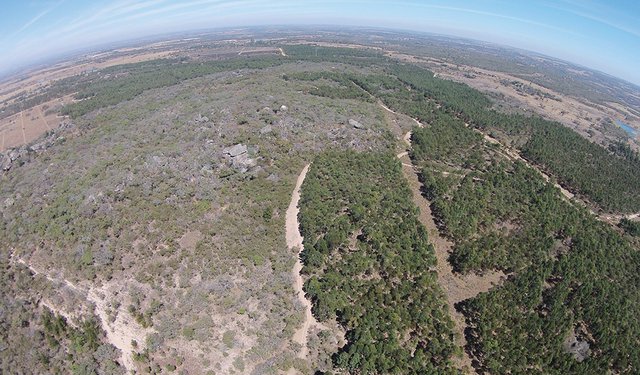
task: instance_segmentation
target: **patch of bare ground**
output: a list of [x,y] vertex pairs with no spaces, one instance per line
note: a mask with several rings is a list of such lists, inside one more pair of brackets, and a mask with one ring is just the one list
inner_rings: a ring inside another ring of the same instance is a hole
[[26,109],[18,113],[0,120],[0,136],[3,140],[0,146],[0,152],[26,144],[36,139],[46,132],[56,128],[62,121],[65,117],[60,117],[53,111],[47,112],[48,108],[55,109],[74,101],[72,94],[60,98],[54,99],[40,105]]
[[[43,276],[54,288],[65,289],[93,305],[94,312],[105,332],[107,342],[121,351],[120,364],[129,372],[135,371],[135,364],[133,360],[134,342],[143,343],[147,335],[153,331],[140,326],[125,309],[125,304],[111,304],[115,299],[125,291],[127,287],[115,282],[109,282],[99,287],[81,286],[49,271],[44,270],[30,261],[17,257],[12,257],[12,262],[20,264],[28,268],[34,277]],[[56,314],[63,316],[71,326],[77,326],[83,311],[81,305],[70,308],[61,303],[57,303],[50,299],[42,298],[40,304]]]
[[198,243],[203,237],[202,233],[197,230],[193,231],[188,231],[183,234],[183,236],[178,239],[178,243],[180,247],[186,250],[190,251],[194,251]]
[[129,373],[136,368],[133,360],[134,346],[133,342],[144,343],[147,336],[152,330],[141,326],[133,320],[131,315],[125,309],[125,304],[120,304],[113,306],[110,302],[123,292],[125,288],[117,282],[110,282],[98,287],[92,287],[87,290],[87,299],[95,305],[95,313],[99,318],[102,327],[106,334],[107,341],[112,345],[121,351],[121,363]]

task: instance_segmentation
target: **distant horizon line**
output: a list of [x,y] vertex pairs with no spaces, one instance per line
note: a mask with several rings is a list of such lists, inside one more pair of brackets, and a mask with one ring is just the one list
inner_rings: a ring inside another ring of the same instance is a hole
[[324,31],[336,31],[342,29],[389,31],[400,33],[438,37],[474,42],[476,44],[486,44],[538,56],[579,67],[623,82],[632,85],[636,91],[640,91],[640,84],[610,73],[569,60],[549,55],[545,53],[507,44],[464,36],[429,31],[391,27],[362,25],[312,24],[265,24],[261,25],[244,25],[186,30],[152,34],[126,39],[119,39],[108,42],[97,43],[64,52],[43,57],[35,61],[22,64],[5,72],[0,71],[0,84],[11,80],[15,76],[27,74],[32,70],[45,69],[49,66],[69,61],[74,57],[79,57],[90,53],[111,51],[118,48],[129,47],[138,43],[159,41],[171,37],[193,34],[212,34],[227,30],[242,30],[279,28],[308,29],[320,31],[324,28],[330,29]]

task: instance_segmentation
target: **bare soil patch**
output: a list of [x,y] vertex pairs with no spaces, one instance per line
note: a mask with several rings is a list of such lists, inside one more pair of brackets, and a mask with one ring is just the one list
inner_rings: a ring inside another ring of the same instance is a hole
[[[144,343],[145,338],[151,331],[140,326],[125,309],[126,303],[115,306],[109,303],[128,288],[115,281],[107,283],[99,287],[87,287],[78,285],[60,276],[44,271],[30,261],[26,261],[21,258],[14,258],[15,263],[19,263],[30,269],[34,276],[42,275],[53,285],[66,289],[92,304],[95,312],[106,335],[106,341],[121,351],[120,363],[130,372],[135,370],[135,364],[132,356],[134,351],[133,342]],[[70,325],[75,326],[81,317],[83,310],[77,307],[70,309],[49,299],[41,299],[39,303],[54,313],[65,317]]]
[[66,117],[60,117],[54,111],[46,112],[50,108],[57,108],[75,101],[72,95],[68,95],[61,98],[54,99],[43,104],[30,108],[24,110],[14,115],[0,120],[0,137],[3,141],[0,145],[0,152],[32,142],[46,132],[57,128]]
[[28,73],[26,77],[22,76],[13,79],[0,85],[0,103],[22,92],[28,93],[47,88],[55,81],[96,69],[101,69],[112,66],[139,62],[170,57],[174,55],[176,51],[152,51],[140,49],[135,53],[131,53],[124,55],[117,50],[109,53],[105,53],[88,56],[78,61],[60,63],[53,66]]

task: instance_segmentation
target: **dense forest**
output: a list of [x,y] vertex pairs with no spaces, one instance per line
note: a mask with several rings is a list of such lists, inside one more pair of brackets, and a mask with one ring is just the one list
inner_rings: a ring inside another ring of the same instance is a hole
[[[640,299],[638,269],[640,265],[640,254],[609,225],[598,221],[584,209],[564,201],[556,188],[545,182],[537,172],[519,161],[513,162],[497,153],[492,145],[476,140],[472,145],[451,139],[472,139],[473,131],[452,121],[446,132],[442,122],[414,131],[412,156],[415,162],[424,166],[421,177],[425,194],[430,199],[443,233],[454,241],[455,245],[450,261],[458,272],[481,272],[498,268],[512,275],[503,286],[463,302],[458,306],[464,313],[470,328],[469,348],[479,362],[480,370],[492,373],[600,374],[609,371],[616,373],[635,373],[640,366],[640,356],[637,350],[640,336]],[[439,164],[457,165],[460,174],[444,175],[433,167]],[[626,223],[622,226],[633,233],[632,225]]]
[[438,286],[434,271],[435,257],[425,231],[417,219],[417,209],[411,201],[411,193],[403,179],[400,163],[391,155],[378,153],[326,152],[315,159],[302,187],[300,219],[301,231],[304,237],[304,272],[308,278],[304,289],[313,303],[313,313],[321,321],[336,319],[346,331],[347,344],[334,357],[334,366],[352,373],[375,374],[386,373],[403,374],[454,373],[449,359],[454,353],[452,323],[447,314],[444,297]]
[[[491,108],[491,102],[479,92],[463,84],[435,78],[430,71],[411,65],[392,64],[387,70],[413,89],[423,93],[427,99],[437,102],[444,111],[483,131],[504,135],[506,141],[512,143],[522,151],[523,156],[551,174],[571,190],[608,211],[635,212],[640,211],[640,165],[628,153],[608,151],[604,148],[587,140],[572,130],[558,123],[545,120],[537,116],[527,116],[497,112]],[[399,107],[395,109],[411,115],[416,110]]]

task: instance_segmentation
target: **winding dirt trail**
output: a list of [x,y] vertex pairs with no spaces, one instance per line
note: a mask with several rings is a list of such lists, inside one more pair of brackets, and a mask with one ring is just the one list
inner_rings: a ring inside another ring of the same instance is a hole
[[49,130],[50,132],[51,128],[48,123],[48,122],[45,117],[43,110],[42,112],[42,107],[37,107],[38,113],[40,118],[45,125],[45,126],[48,132]]
[[20,113],[21,130],[23,139],[23,143],[25,144],[27,143],[26,136],[25,128],[24,123],[24,115],[22,110]]
[[307,344],[309,331],[311,327],[319,325],[313,316],[311,310],[311,302],[305,296],[303,289],[303,280],[301,275],[302,263],[300,257],[300,253],[303,247],[303,238],[299,230],[298,214],[299,212],[298,204],[300,197],[300,189],[308,171],[310,165],[306,165],[301,172],[297,179],[296,185],[292,193],[290,204],[286,212],[286,242],[289,249],[297,249],[297,258],[293,269],[294,289],[300,302],[305,307],[305,313],[304,320],[301,327],[294,333],[293,340],[301,345],[302,349],[298,354],[299,358],[306,359],[308,354],[308,348]]
[[[404,116],[409,117],[409,116],[403,114],[399,114],[399,113],[391,109],[385,105],[382,101],[378,100],[379,105],[384,109],[389,112],[396,115],[397,116]],[[425,126],[418,120],[418,119],[410,117],[413,122],[415,122],[417,126],[421,128]]]
[[[475,130],[480,133],[487,142],[500,146],[501,150],[505,152],[497,151],[501,154],[506,158],[513,161],[519,160],[539,173],[548,184],[552,181],[549,176],[537,167],[524,158],[516,151],[506,146],[496,139],[476,129]],[[559,184],[554,182],[554,186],[559,189],[563,196],[569,201],[574,198],[574,194],[570,192]]]

